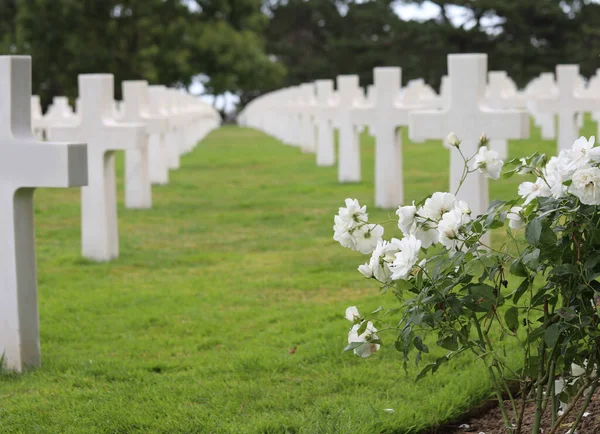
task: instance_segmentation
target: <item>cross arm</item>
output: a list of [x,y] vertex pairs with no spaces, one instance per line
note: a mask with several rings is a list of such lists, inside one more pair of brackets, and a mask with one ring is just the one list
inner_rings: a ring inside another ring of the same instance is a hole
[[159,134],[167,132],[169,128],[169,123],[167,118],[160,116],[147,115],[149,116],[144,116],[143,120],[145,121],[147,132],[151,134]]
[[20,188],[48,187],[53,188],[86,186],[88,182],[87,159],[87,144],[34,142],[30,143],[17,144],[2,151],[2,159],[10,164],[3,165],[1,178],[5,178],[12,184]]
[[409,112],[408,119],[409,131],[408,129],[410,141],[422,141],[426,139],[444,139],[451,131],[447,124],[448,113],[446,111],[426,110],[421,110],[417,111]]
[[146,127],[141,123],[119,123],[112,121],[104,121],[104,130],[106,134],[106,142],[111,150],[125,150],[133,148],[140,148],[146,145]]
[[561,102],[556,98],[540,98],[534,100],[533,104],[535,108],[535,110],[541,113],[551,114],[555,114],[559,113],[561,106]]
[[375,125],[376,119],[376,113],[373,107],[367,107],[369,106],[361,107],[360,106],[352,108],[351,114],[352,124],[356,126],[367,126],[371,128]]
[[520,110],[504,110],[502,111],[482,111],[479,116],[473,119],[474,127],[481,125],[483,129],[480,133],[484,133],[491,139],[519,139],[529,137],[530,120],[527,112]]

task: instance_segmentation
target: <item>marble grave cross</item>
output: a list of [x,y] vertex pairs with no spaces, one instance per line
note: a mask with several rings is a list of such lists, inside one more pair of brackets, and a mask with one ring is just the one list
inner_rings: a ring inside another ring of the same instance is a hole
[[[127,208],[134,209],[152,208],[152,192],[150,174],[150,151],[149,146],[129,148],[125,152],[125,204]],[[168,125],[165,118],[161,116],[150,116],[147,111],[148,103],[148,83],[142,80],[122,81],[122,89],[123,101],[122,105],[123,111],[122,122],[141,123],[145,125],[147,142],[151,134],[160,135],[166,131]]]
[[577,95],[576,91],[578,87],[579,79],[579,65],[557,65],[556,70],[556,74],[558,90],[558,95],[551,98],[545,98],[541,97],[537,99],[536,109],[543,113],[550,113],[558,116],[558,151],[570,149],[577,138],[578,138],[577,113],[584,112],[592,112],[600,109],[600,100],[592,97]]
[[181,131],[182,126],[178,114],[173,111],[169,90],[163,85],[150,85],[150,90],[158,93],[158,97],[162,102],[162,114],[168,117],[168,120],[170,128],[165,138],[168,155],[167,164],[169,169],[176,169],[180,168],[180,155],[179,140],[181,137]]
[[148,86],[148,95],[149,101],[147,114],[151,118],[157,117],[165,120],[165,130],[159,133],[150,133],[149,142],[149,171],[150,179],[153,184],[168,184],[169,180],[169,167],[168,163],[169,155],[169,146],[175,147],[171,124],[169,117],[164,104],[164,95],[162,86]]
[[86,258],[97,261],[106,261],[119,257],[119,245],[115,169],[115,151],[146,147],[146,133],[144,124],[134,123],[123,123],[115,121],[113,116],[114,83],[113,74],[83,74],[78,77],[80,100],[80,124],[73,126],[53,126],[48,129],[50,140],[80,140],[88,143],[88,159],[89,185],[82,189],[82,255]]
[[401,78],[401,68],[393,67],[379,67],[374,69],[374,100],[371,106],[358,107],[353,109],[353,123],[358,124],[362,123],[368,125],[370,133],[375,137],[375,206],[382,208],[395,208],[403,203],[402,148],[401,137],[396,128],[408,125],[408,112],[419,107],[399,104],[398,100],[400,96]]
[[0,197],[2,201],[0,216],[0,300],[0,352],[8,369],[20,372],[26,368],[39,366],[41,362],[37,290],[33,196],[35,188],[41,187],[60,188],[84,186],[87,182],[87,148],[85,144],[40,142],[33,136],[31,126],[31,58],[27,56],[0,56]]
[[337,106],[332,114],[334,124],[338,129],[338,182],[342,183],[347,182],[359,182],[361,179],[361,167],[359,134],[357,126],[353,121],[353,110],[356,106],[355,102],[359,89],[359,77],[356,75],[343,75],[337,77],[337,85],[339,101]]
[[[517,110],[504,110],[498,111],[481,107],[485,94],[487,62],[487,54],[452,54],[448,56],[449,88],[448,107],[439,111],[417,111],[409,113],[409,134],[411,138],[445,139],[450,132],[455,132],[462,141],[461,150],[468,159],[478,152],[478,145],[481,134],[485,133],[488,137],[498,139],[517,139],[529,136],[529,118],[526,112]],[[466,200],[475,216],[486,211],[489,202],[488,181],[483,175],[476,171],[468,175],[457,195],[459,199]],[[464,163],[458,150],[452,146],[450,153],[450,193],[456,193],[463,173]]]
[[317,132],[316,153],[316,162],[317,166],[333,166],[335,163],[335,154],[333,126],[331,121],[330,114],[333,109],[332,101],[333,93],[333,80],[317,80],[316,83],[317,96],[316,119]]

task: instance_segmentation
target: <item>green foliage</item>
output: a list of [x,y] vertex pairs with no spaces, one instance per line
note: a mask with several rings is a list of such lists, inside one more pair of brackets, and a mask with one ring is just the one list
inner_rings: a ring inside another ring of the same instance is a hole
[[31,54],[33,58],[33,91],[41,96],[44,106],[56,95],[77,96],[77,75],[83,73],[111,72],[115,75],[117,98],[121,91],[119,84],[122,80],[145,79],[150,82],[178,86],[188,86],[194,77],[200,75],[209,92],[219,94],[230,91],[243,98],[272,89],[280,83],[284,69],[269,58],[265,52],[263,33],[266,19],[256,1],[240,2],[197,2],[201,9],[193,8],[188,0],[0,0],[0,50],[11,53]]
[[[534,404],[536,411],[531,430],[532,434],[540,434],[542,416],[547,412],[551,414],[551,434],[561,429],[569,417],[574,432],[600,380],[597,368],[600,361],[600,198],[600,148],[582,138],[575,143],[572,150],[562,151],[559,156],[550,158],[538,153],[508,162],[514,169],[508,173],[532,177],[534,182],[524,182],[519,188],[520,199],[492,202],[486,212],[478,216],[471,216],[466,204],[456,203],[453,195],[437,193],[426,200],[424,208],[400,207],[400,224],[405,238],[396,244],[379,243],[369,264],[374,278],[396,297],[403,309],[400,322],[389,323],[390,311],[381,310],[360,320],[374,332],[393,330],[396,334],[395,348],[403,354],[406,363],[414,350],[418,361],[431,350],[423,342],[434,337],[437,346],[448,352],[422,368],[416,379],[421,380],[461,354],[468,353],[475,360],[481,360],[487,370],[501,409],[507,432],[522,434],[523,415],[528,402]],[[424,232],[438,227],[441,246],[425,247],[424,259],[418,257]],[[484,236],[492,230],[506,227],[504,242],[498,246],[490,246]],[[393,260],[402,268],[408,263],[408,274],[390,278],[378,269],[389,265],[389,271],[394,272]],[[517,347],[521,352],[521,365],[516,367],[510,354]],[[470,158],[465,158],[465,176],[473,170]],[[430,212],[441,207],[450,207],[436,217]],[[419,243],[414,254],[409,244],[411,239]],[[519,400],[514,395],[513,384],[519,385]],[[558,413],[560,399],[566,406],[563,413]],[[390,260],[385,249],[394,249]],[[348,341],[355,342],[359,337],[350,335]],[[359,354],[361,346],[353,350]]]
[[[321,78],[332,78],[340,74],[359,74],[363,86],[372,83],[372,68],[378,66],[402,66],[404,80],[421,77],[434,86],[439,84],[442,75],[446,74],[446,55],[450,53],[481,52],[489,54],[489,70],[505,70],[521,87],[541,72],[552,71],[557,64],[578,63],[584,75],[591,76],[599,65],[597,54],[600,50],[600,31],[597,24],[600,20],[600,4],[587,0],[564,1],[560,0],[434,0],[440,8],[439,17],[424,22],[404,21],[395,14],[394,8],[398,4],[387,0],[353,1],[319,0],[282,0],[269,3],[271,18],[267,31],[269,52],[275,54],[288,70],[286,84],[293,85]],[[454,21],[457,6],[464,8],[458,21]],[[420,4],[425,0],[403,0],[402,4]]]

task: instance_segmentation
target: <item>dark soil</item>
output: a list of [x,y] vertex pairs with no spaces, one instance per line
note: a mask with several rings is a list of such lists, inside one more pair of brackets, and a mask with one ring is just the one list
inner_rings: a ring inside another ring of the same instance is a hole
[[[427,431],[421,434],[506,434],[501,412],[496,402],[491,400],[472,410],[461,419],[440,427]],[[586,411],[590,414],[581,420],[575,434],[600,434],[600,387],[596,391],[589,406]],[[525,413],[521,434],[530,434],[534,416],[535,408],[533,403],[527,406]],[[555,432],[558,434],[564,434],[568,432],[579,411],[573,411],[566,419],[563,425]],[[543,433],[550,433],[550,412],[547,410],[543,417],[542,423]],[[508,409],[511,406],[508,400],[505,404]],[[512,411],[509,411],[509,417],[512,417]]]

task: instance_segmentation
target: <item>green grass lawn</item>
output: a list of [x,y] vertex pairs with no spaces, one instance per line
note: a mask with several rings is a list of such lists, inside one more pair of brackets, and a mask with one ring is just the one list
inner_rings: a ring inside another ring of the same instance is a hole
[[[409,375],[403,373],[401,357],[390,344],[366,361],[348,353],[342,354],[349,324],[343,317],[346,306],[357,305],[365,313],[381,305],[395,307],[393,296],[380,296],[375,282],[363,280],[355,268],[368,258],[343,248],[332,240],[333,216],[346,197],[355,197],[368,206],[372,221],[382,220],[394,212],[373,209],[373,146],[371,138],[362,136],[363,183],[338,185],[336,168],[317,168],[313,157],[253,130],[227,126],[213,133],[182,160],[182,169],[171,173],[170,185],[153,189],[153,210],[124,210],[120,181],[119,214],[121,258],[105,265],[80,259],[79,190],[41,190],[35,193],[42,367],[21,375],[5,373],[0,376],[0,433],[414,433],[458,415],[491,393],[482,366],[464,357],[415,385],[416,368],[411,362]],[[437,141],[414,145],[404,140],[405,190],[407,202],[447,187],[449,153]],[[553,153],[554,143],[539,140],[535,129],[533,139],[510,143],[511,156],[522,156],[537,150]],[[491,182],[491,198],[514,198],[519,179]],[[393,336],[383,334],[380,338],[391,344]],[[585,131],[592,135],[595,125],[589,123]]]

